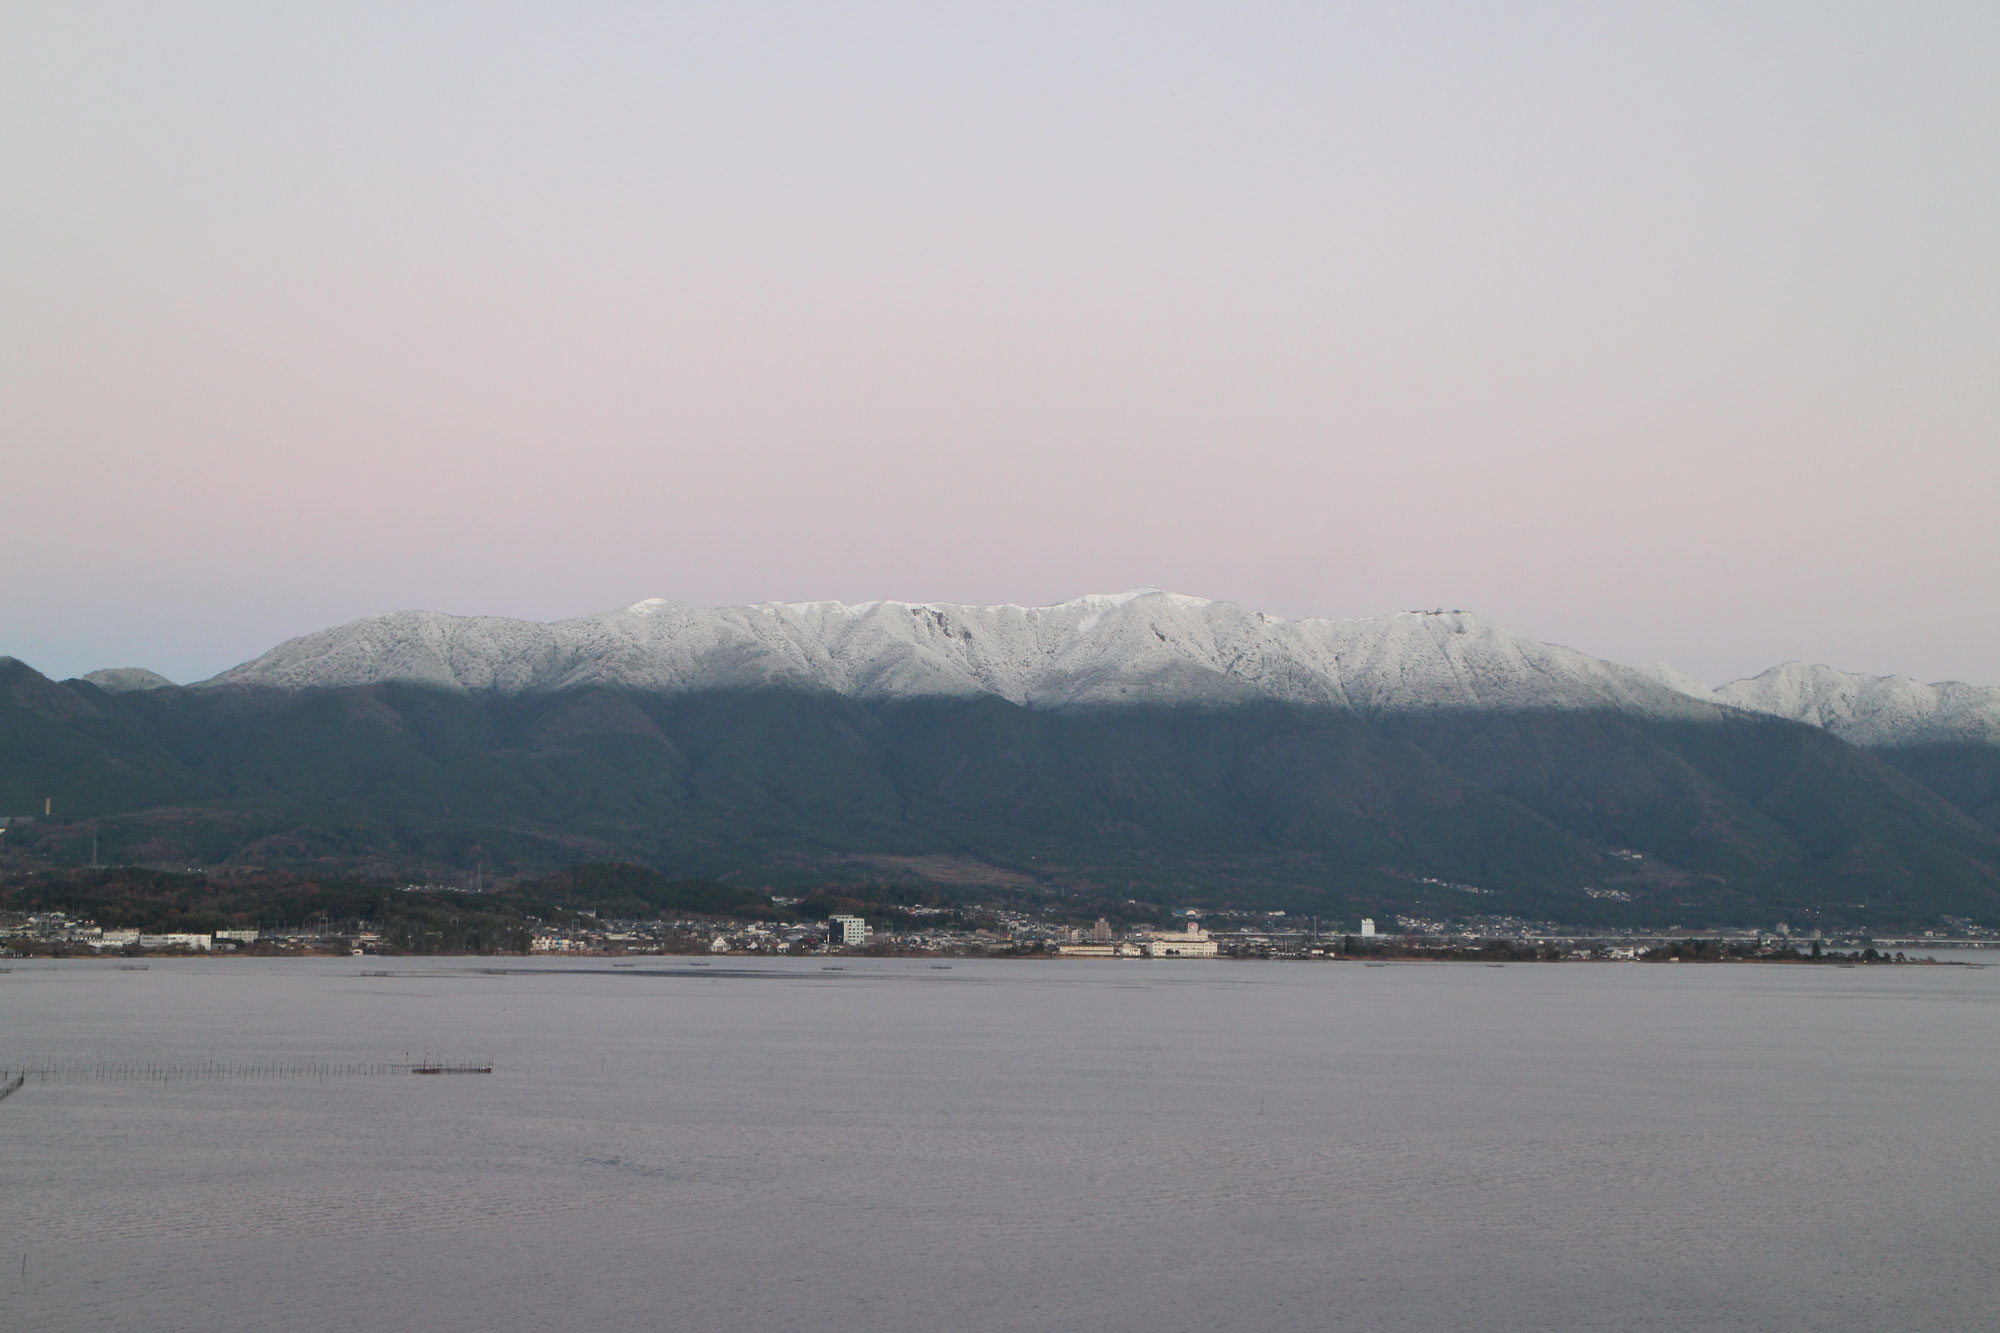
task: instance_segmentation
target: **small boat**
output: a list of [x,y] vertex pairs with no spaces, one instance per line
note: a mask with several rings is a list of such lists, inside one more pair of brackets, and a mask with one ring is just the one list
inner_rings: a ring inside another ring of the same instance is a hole
[[120,964],[117,970],[126,971],[144,971],[148,970],[149,965],[139,964]]
[[423,1064],[411,1067],[410,1073],[424,1075],[471,1074],[492,1074],[493,1066],[430,1064]]

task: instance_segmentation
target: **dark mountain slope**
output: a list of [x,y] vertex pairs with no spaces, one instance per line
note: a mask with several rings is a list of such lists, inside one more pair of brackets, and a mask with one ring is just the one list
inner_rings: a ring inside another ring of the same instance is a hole
[[1777,916],[1931,924],[1941,912],[2000,922],[2000,838],[1889,764],[1809,726],[1747,715],[1709,724],[1580,711],[1357,713],[1263,703],[1231,707],[1029,710],[995,698],[877,703],[774,689],[666,697],[604,688],[505,698],[391,684],[298,694],[255,688],[162,689],[109,694],[81,682],[54,684],[15,663],[0,670],[0,813],[34,813],[48,794],[63,819],[12,834],[17,849],[58,860],[86,857],[91,834],[116,858],[162,863],[241,863],[430,873],[479,863],[500,875],[556,870],[583,860],[640,859],[674,875],[795,882],[844,873],[848,858],[957,856],[1026,872],[1045,884],[1174,885],[1174,893],[1243,902],[1463,914],[1505,911],[1574,920],[1768,920]]
[[122,715],[113,696],[82,682],[55,684],[12,657],[0,657],[0,816],[40,814],[49,799],[61,813],[134,808],[172,800],[203,788],[204,779],[185,765],[143,723]]
[[1687,888],[1689,875],[1712,884],[1756,884],[1772,904],[1796,915],[1808,905],[1833,900],[1857,911],[1866,904],[1902,918],[1932,920],[1965,890],[1985,899],[1995,891],[1993,833],[1879,757],[1810,726],[1746,714],[1718,724],[1642,722],[1617,715],[1518,714],[1469,719],[1415,719],[1391,725],[1420,732],[1423,745],[1456,772],[1494,788],[1615,854],[1624,866],[1599,878],[1603,885],[1644,892],[1648,885]]
[[2000,832],[2000,746],[1954,743],[1879,749],[1874,753],[1990,829]]

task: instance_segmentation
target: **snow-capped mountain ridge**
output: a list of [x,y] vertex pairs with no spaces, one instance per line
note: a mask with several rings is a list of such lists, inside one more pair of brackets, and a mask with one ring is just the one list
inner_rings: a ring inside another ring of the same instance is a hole
[[1028,706],[1055,708],[1130,703],[1205,704],[1271,699],[1369,711],[1440,708],[1611,708],[1661,715],[1695,715],[1717,707],[1651,673],[1516,635],[1464,612],[1411,612],[1370,619],[1289,621],[1231,605],[1147,588],[1036,607],[894,602],[809,602],[706,608],[654,598],[605,614],[549,623],[402,611],[296,638],[204,685],[259,685],[298,691],[401,680],[468,692],[543,693],[595,684],[671,692],[780,685],[873,699],[994,695]]
[[1225,603],[1144,587],[1041,606],[815,601],[704,608],[656,597],[607,613],[548,623],[403,611],[307,634],[203,683],[308,690],[400,681],[459,691],[535,695],[600,684],[668,693],[778,685],[868,699],[996,696],[1039,709],[1135,704],[1208,705],[1263,699],[1373,712],[1445,709],[1607,709],[1658,717],[1716,718],[1741,709],[1807,722],[1868,746],[1967,741],[2000,745],[2000,689],[1863,676],[1795,663],[1714,690],[1670,665],[1621,665],[1509,632],[1468,612],[1435,610],[1345,620],[1289,620]]

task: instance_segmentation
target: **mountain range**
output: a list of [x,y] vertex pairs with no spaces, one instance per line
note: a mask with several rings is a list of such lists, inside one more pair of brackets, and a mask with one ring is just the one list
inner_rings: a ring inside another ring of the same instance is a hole
[[[2000,688],[1863,675],[1795,661],[1712,690],[1671,667],[1619,665],[1517,635],[1463,611],[1427,611],[1364,619],[1288,621],[1221,602],[1144,589],[1042,607],[820,602],[705,608],[653,599],[614,612],[552,623],[405,611],[303,635],[197,686],[252,685],[299,691],[394,683],[518,695],[606,685],[665,693],[780,686],[871,699],[995,696],[1033,708],[1067,708],[1126,704],[1213,705],[1258,699],[1368,711],[1606,707],[1653,716],[1696,716],[1687,699],[1804,721],[1866,747],[1959,743],[2000,745]],[[171,687],[165,676],[137,667],[90,672],[83,679],[113,692]]]
[[1819,919],[1933,924],[1945,917],[2000,922],[2000,689],[1855,675],[1797,662],[1715,689],[1668,667],[1615,664],[1447,610],[1348,620],[1286,620],[1222,602],[1145,589],[1041,607],[819,602],[707,608],[657,600],[553,624],[408,611],[318,631],[189,687],[134,667],[53,683],[8,658],[0,678],[0,812],[35,813],[49,797],[67,818],[11,837],[49,857],[76,856],[84,832],[135,860],[307,864],[435,874],[479,862],[504,875],[608,856],[762,885],[854,876],[918,876],[1037,892],[1111,892],[1453,916],[1525,913],[1571,921]]

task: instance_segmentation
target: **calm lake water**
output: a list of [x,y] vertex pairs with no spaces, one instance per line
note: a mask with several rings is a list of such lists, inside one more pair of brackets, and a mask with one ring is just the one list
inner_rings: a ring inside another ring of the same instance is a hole
[[540,962],[365,960],[16,963],[0,979],[0,1065],[102,1059],[397,1061],[407,1054],[491,1058],[491,1077],[31,1084],[0,1105],[0,1328],[45,1330],[1056,1329],[1140,1330],[1957,1329],[1989,1327],[2000,1304],[2000,969],[1067,962],[772,962]]

